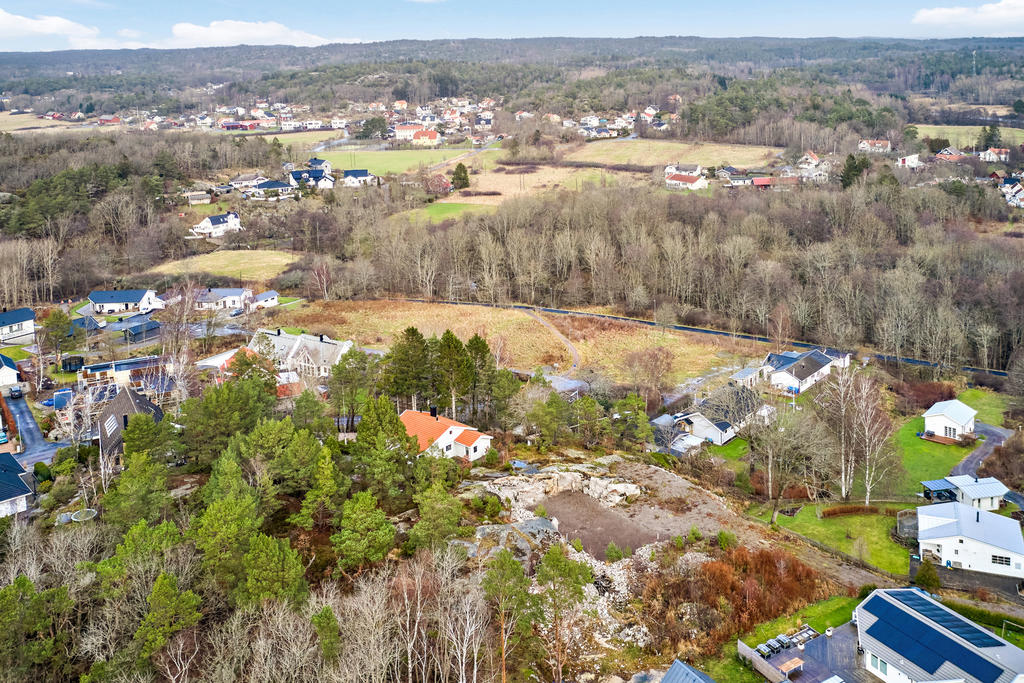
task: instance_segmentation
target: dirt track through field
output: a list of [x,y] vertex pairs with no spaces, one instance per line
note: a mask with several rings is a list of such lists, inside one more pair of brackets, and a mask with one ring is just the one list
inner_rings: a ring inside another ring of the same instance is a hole
[[580,365],[580,353],[571,341],[551,323],[532,311],[526,310],[524,313],[544,326],[564,344],[572,359],[572,366],[567,375],[571,377],[575,374]]

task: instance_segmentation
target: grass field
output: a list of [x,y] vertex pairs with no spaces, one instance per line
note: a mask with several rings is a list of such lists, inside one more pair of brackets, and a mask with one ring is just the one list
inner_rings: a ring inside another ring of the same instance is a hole
[[156,274],[179,275],[189,273],[205,273],[222,276],[239,278],[245,281],[267,282],[284,272],[289,266],[299,260],[300,256],[289,252],[266,250],[223,250],[162,264],[150,270],[147,274]]
[[[807,606],[797,611],[761,625],[751,632],[742,637],[743,642],[753,647],[779,634],[795,630],[799,625],[808,624],[820,633],[830,626],[839,626],[851,620],[854,609],[860,600],[855,597],[837,596]],[[698,668],[709,675],[713,680],[731,683],[763,683],[763,678],[738,661],[735,641],[726,644],[720,657],[699,662]]]
[[567,160],[617,164],[663,165],[675,162],[688,163],[698,163],[705,166],[733,165],[739,167],[752,167],[761,166],[775,158],[782,148],[747,145],[715,143],[691,143],[660,140],[634,139],[600,141],[587,144],[567,156]]
[[0,133],[9,132],[34,132],[42,130],[49,131],[63,129],[77,128],[81,127],[81,122],[67,122],[36,118],[35,114],[25,114],[11,115],[7,113],[0,113]]
[[296,326],[317,334],[321,330],[338,339],[351,339],[360,347],[387,349],[406,327],[415,326],[427,337],[441,334],[449,328],[464,342],[477,333],[487,339],[493,351],[498,352],[501,365],[530,371],[538,366],[558,363],[565,365],[569,358],[564,346],[550,331],[522,312],[476,306],[460,306],[381,301],[342,301],[338,302],[314,302],[277,310],[272,319],[272,326]]
[[617,382],[627,383],[631,381],[625,358],[631,352],[656,347],[668,348],[673,358],[672,369],[666,378],[667,383],[675,384],[707,373],[718,367],[741,365],[758,354],[751,345],[726,338],[705,338],[638,325],[620,324],[594,319],[548,314],[544,316],[570,339],[581,355],[581,370],[591,369]]
[[26,351],[25,351],[23,346],[13,346],[11,347],[4,347],[0,348],[0,355],[6,356],[15,362],[27,359],[33,355]]
[[458,193],[453,196],[453,201],[485,205],[497,205],[510,198],[529,195],[535,195],[550,190],[559,189],[580,190],[588,184],[597,187],[602,187],[623,184],[650,183],[650,174],[550,166],[536,166],[530,173],[506,173],[493,168],[484,172],[471,175],[470,190],[476,192],[484,191],[499,193],[491,196],[464,196]]
[[945,445],[923,440],[915,435],[924,430],[924,417],[917,417],[910,420],[897,431],[894,438],[897,447],[902,454],[905,473],[903,483],[898,492],[903,495],[913,495],[920,491],[920,481],[938,479],[947,476],[952,468],[970,453],[971,449],[955,445]]
[[746,456],[749,451],[749,444],[745,439],[735,438],[723,446],[712,445],[708,447],[708,452],[713,456],[723,458],[730,461],[737,461]]
[[[868,555],[862,559],[874,566],[893,573],[906,574],[909,568],[909,554],[907,550],[890,539],[890,530],[896,526],[896,518],[881,514],[853,515],[818,519],[815,505],[807,504],[793,517],[780,514],[777,521],[780,525],[828,546],[853,556],[857,556],[854,545],[856,539],[863,538]],[[771,507],[766,505],[750,511],[765,522],[770,519]],[[897,505],[888,507],[914,507]]]
[[415,222],[438,222],[452,218],[456,218],[466,213],[493,212],[494,207],[484,205],[454,202],[434,202],[419,209],[415,209],[397,214],[397,217],[403,217]]
[[964,403],[978,411],[976,420],[993,425],[1002,426],[1004,413],[1007,407],[1007,397],[988,390],[975,388],[966,390],[959,394],[957,398]]
[[[945,138],[949,140],[952,145],[957,147],[964,151],[969,151],[975,145],[980,133],[981,126],[934,125],[928,124],[912,124],[918,129],[918,137]],[[1004,145],[1018,145],[1024,142],[1024,130],[1002,127],[1000,131]]]
[[318,156],[331,162],[333,169],[367,169],[375,175],[388,175],[414,171],[423,166],[430,166],[454,159],[467,153],[467,149],[420,149],[416,150],[380,151],[328,151],[319,153]]
[[345,134],[343,130],[317,130],[315,131],[307,131],[280,133],[265,136],[266,142],[271,142],[276,138],[282,145],[289,146],[294,146],[297,150],[308,149],[317,144],[324,141],[343,138]]

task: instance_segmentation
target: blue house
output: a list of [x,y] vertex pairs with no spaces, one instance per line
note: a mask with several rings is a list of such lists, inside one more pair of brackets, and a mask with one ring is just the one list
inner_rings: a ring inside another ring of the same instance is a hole
[[154,339],[159,336],[161,326],[158,321],[149,320],[131,326],[123,330],[123,335],[125,343],[138,343],[148,341]]
[[35,326],[35,312],[29,308],[19,308],[14,310],[0,312],[0,342],[12,344],[29,344],[34,342]]
[[289,181],[292,186],[297,187],[305,186],[320,189],[332,189],[335,184],[335,179],[327,171],[320,169],[300,169],[289,172]]

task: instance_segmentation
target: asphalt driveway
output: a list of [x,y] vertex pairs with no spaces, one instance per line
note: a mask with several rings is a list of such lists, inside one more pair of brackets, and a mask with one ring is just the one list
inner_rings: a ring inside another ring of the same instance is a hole
[[24,451],[16,456],[19,462],[28,469],[37,462],[51,463],[56,450],[67,445],[63,443],[54,443],[46,440],[29,408],[26,398],[16,399],[7,398],[7,403],[17,424],[18,432],[25,447]]

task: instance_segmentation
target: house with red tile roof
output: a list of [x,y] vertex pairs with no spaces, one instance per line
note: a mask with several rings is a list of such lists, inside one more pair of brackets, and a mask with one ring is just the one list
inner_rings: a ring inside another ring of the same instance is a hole
[[435,408],[429,412],[406,410],[400,415],[400,419],[405,427],[408,434],[416,438],[422,452],[432,455],[454,458],[458,457],[473,461],[482,457],[490,448],[493,437],[472,427],[438,415]]
[[892,146],[890,141],[877,139],[873,140],[866,139],[860,141],[858,145],[858,150],[861,151],[875,153],[887,153],[892,151]]
[[1005,148],[990,148],[979,153],[980,160],[991,163],[1004,162],[1008,161],[1009,153],[1009,149]]
[[435,146],[441,143],[441,139],[439,133],[435,130],[421,130],[415,132],[412,137],[412,141],[413,145],[422,146]]
[[665,181],[666,187],[670,189],[677,189],[696,190],[703,189],[708,187],[708,181],[703,175],[694,175],[673,173],[666,176]]

